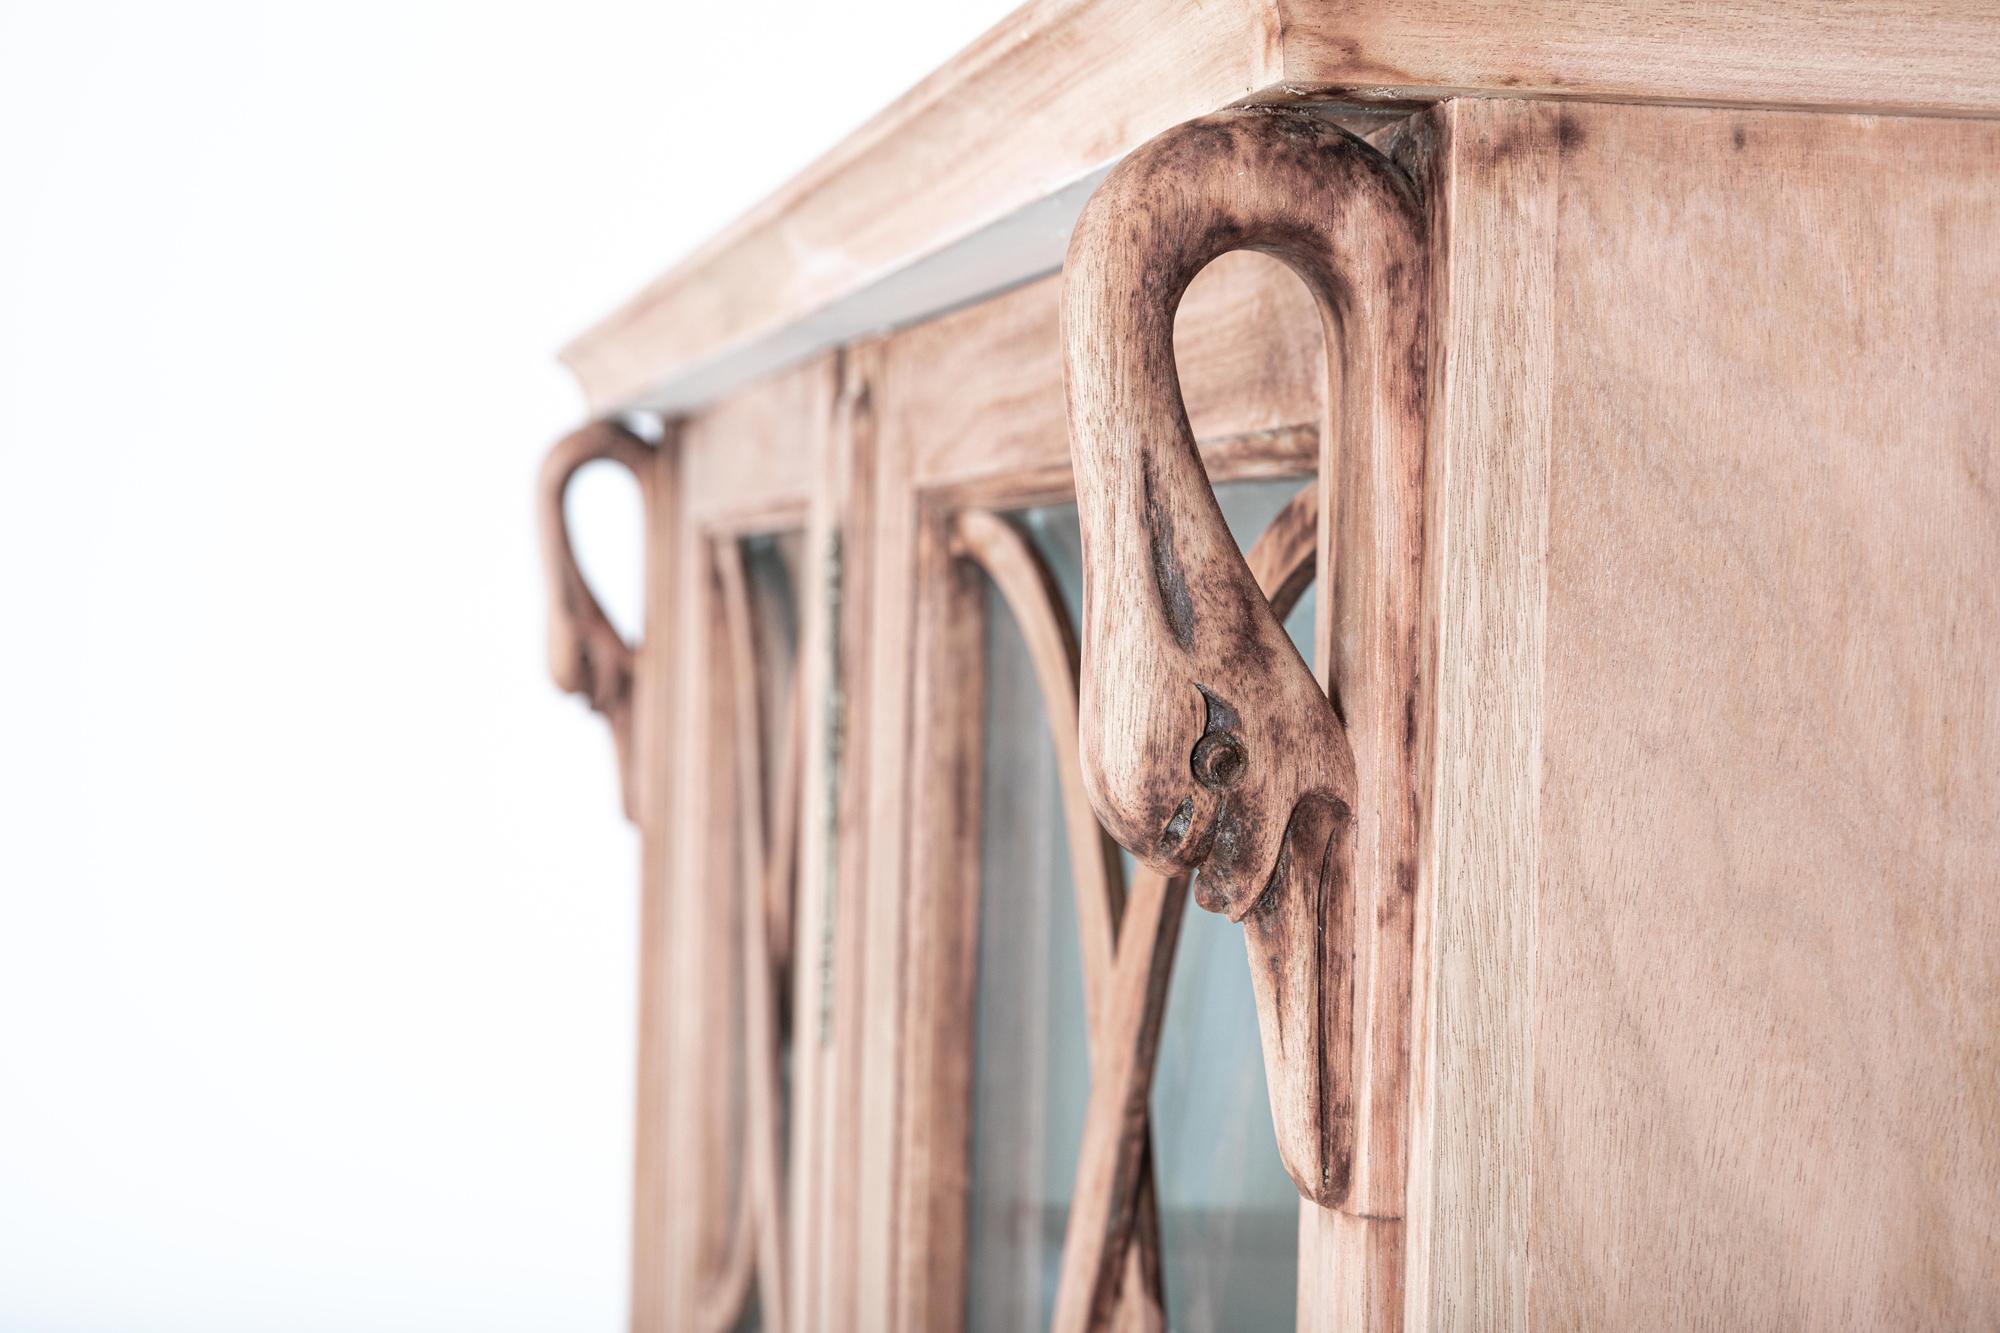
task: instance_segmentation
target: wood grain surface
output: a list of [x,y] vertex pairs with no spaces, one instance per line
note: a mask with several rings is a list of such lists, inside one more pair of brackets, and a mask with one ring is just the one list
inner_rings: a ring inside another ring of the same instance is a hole
[[1691,109],[1464,105],[1452,109],[1445,457],[1436,495],[1437,779],[1416,1177],[1412,1210],[1413,1322],[1426,1327],[1986,1327],[2000,1317],[2000,808],[2000,509],[1995,502],[2000,356],[1988,324],[2000,291],[2000,127],[1976,123]]

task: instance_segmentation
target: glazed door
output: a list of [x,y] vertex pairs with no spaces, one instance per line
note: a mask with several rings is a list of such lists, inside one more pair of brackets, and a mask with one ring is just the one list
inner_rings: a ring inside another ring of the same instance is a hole
[[1732,109],[1465,100],[1429,112],[1439,168],[1439,402],[1449,405],[1434,439],[1435,837],[1425,867],[1434,913],[1416,1070],[1408,1322],[1420,1328],[1974,1328],[2000,1325],[2000,1057],[2000,669],[2000,503],[2000,349],[1989,314],[2000,301],[2000,131],[1992,123]]
[[[844,665],[838,585],[854,522],[838,357],[828,357],[746,387],[716,405],[667,424],[656,445],[610,422],[590,427],[558,446],[545,473],[542,504],[551,573],[552,663],[559,683],[584,695],[610,721],[642,850],[640,995],[631,1308],[635,1331],[806,1327],[791,1312],[826,1255],[825,1190],[836,1061],[831,975],[835,879],[859,866],[839,835],[845,803],[839,758]],[[649,522],[647,642],[624,644],[599,610],[570,553],[562,506],[565,484],[581,465],[600,458],[623,464],[641,479]]]
[[[852,1260],[828,1284],[825,1326],[852,1329],[1239,1328],[1329,1323],[1399,1280],[1402,1090],[1412,917],[1415,603],[1420,577],[1423,248],[1414,192],[1388,160],[1327,126],[1283,119],[1221,126],[1244,160],[1211,159],[1217,181],[1282,170],[1303,132],[1320,177],[1270,186],[1305,210],[1385,181],[1392,224],[1345,214],[1335,237],[1278,236],[1283,256],[1179,254],[1188,293],[1152,291],[1151,328],[1093,328],[1091,319],[1132,313],[1145,275],[1094,274],[1108,289],[1079,313],[1076,249],[1069,273],[857,350],[853,370],[868,386],[874,504],[872,680],[864,702],[868,872],[856,939],[863,1030],[853,1148]],[[1092,807],[1126,800],[1114,764],[1091,774],[1090,690],[1101,720],[1149,697],[1168,697],[1138,751],[1191,792],[1157,808],[1151,865],[1119,849]],[[1078,469],[1076,392],[1093,375],[1122,411],[1147,394],[1186,410],[1184,453]],[[1085,616],[1088,597],[1141,599],[1167,646],[1114,641]],[[1152,378],[1076,364],[1079,348],[1157,337]],[[1111,493],[1144,471],[1159,512]],[[1343,680],[1344,723],[1313,672]],[[1069,302],[1070,412],[1064,394],[1063,302]],[[1253,876],[1265,895],[1229,900]]]
[[[978,1333],[1046,1329],[1052,1322],[1079,1172],[1095,1057],[1106,1062],[1132,1016],[1159,1025],[1151,1068],[1130,1068],[1125,1076],[1148,1088],[1149,1140],[1117,1300],[1121,1325],[1200,1330],[1286,1327],[1293,1321],[1298,1283],[1298,1195],[1278,1156],[1258,1038],[1254,990],[1240,930],[1218,914],[1188,911],[1187,880],[1147,871],[1105,838],[1078,781],[1075,641],[1081,610],[1081,538],[1074,504],[958,514],[953,535],[960,558],[975,567],[967,617],[983,621],[977,676],[985,692],[975,755],[954,756],[958,764],[978,763],[976,808],[968,813],[978,831],[972,1013],[965,1327]],[[1296,605],[1285,626],[1309,663],[1318,488],[1310,478],[1223,481],[1216,489],[1230,528],[1279,599]],[[1145,1002],[1136,1007],[1115,994],[1119,976],[1147,977]]]

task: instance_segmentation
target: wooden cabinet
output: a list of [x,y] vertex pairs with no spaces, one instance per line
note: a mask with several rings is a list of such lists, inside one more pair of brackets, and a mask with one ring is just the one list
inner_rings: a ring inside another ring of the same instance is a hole
[[[632,1323],[646,1329],[1265,1328],[1992,1327],[2000,1313],[2000,233],[2000,13],[1887,3],[1861,16],[1786,5],[1163,5],[1030,5],[742,225],[573,344],[568,354],[602,418],[562,445],[545,479],[557,675],[612,720],[646,853]],[[643,473],[651,519],[647,642],[618,645],[563,555],[561,485],[596,455]]]

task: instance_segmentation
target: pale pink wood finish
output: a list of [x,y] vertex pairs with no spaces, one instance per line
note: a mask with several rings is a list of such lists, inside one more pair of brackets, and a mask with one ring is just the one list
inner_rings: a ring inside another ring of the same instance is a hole
[[1988,318],[2000,299],[2000,128],[1994,124],[1686,109],[1462,103],[1445,115],[1444,427],[1434,492],[1436,787],[1428,863],[1436,914],[1426,932],[1410,1238],[1410,1323],[1425,1328],[1660,1327],[1973,1328],[2000,1321],[2000,1066],[1992,1036],[2000,1030],[2000,570],[2000,354]]

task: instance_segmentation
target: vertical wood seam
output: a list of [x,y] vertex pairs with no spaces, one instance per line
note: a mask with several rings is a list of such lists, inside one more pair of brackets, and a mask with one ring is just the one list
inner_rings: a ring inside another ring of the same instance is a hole
[[1532,1053],[1535,901],[1539,888],[1540,690],[1545,634],[1545,578],[1554,240],[1547,213],[1554,195],[1556,127],[1546,106],[1485,102],[1453,104],[1448,175],[1451,250],[1494,239],[1458,265],[1446,251],[1442,445],[1433,497],[1443,517],[1434,527],[1438,734],[1432,770],[1436,824],[1431,863],[1434,892],[1426,1098],[1420,1116],[1425,1155],[1412,1172],[1429,1173],[1424,1230],[1414,1244],[1426,1279],[1416,1310],[1436,1327],[1521,1328],[1527,1321],[1527,1130],[1533,1111]]

